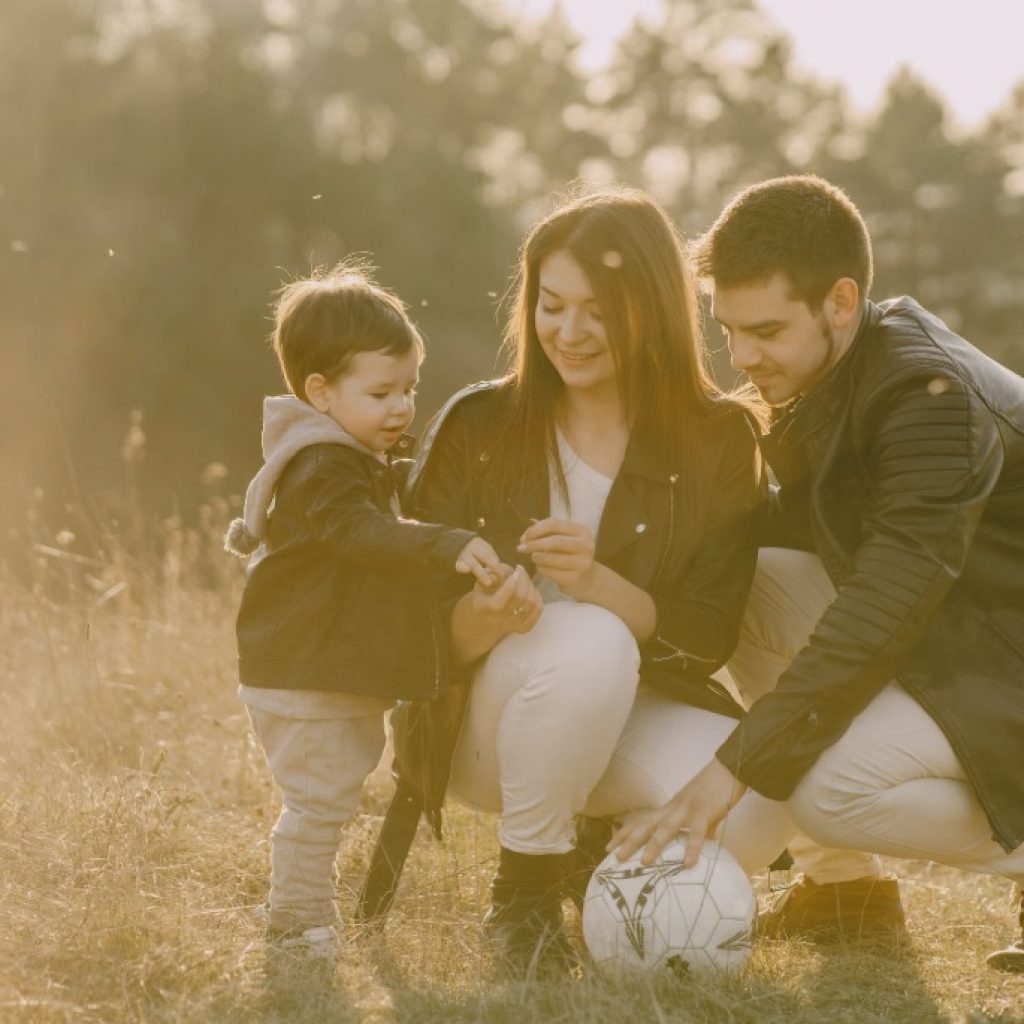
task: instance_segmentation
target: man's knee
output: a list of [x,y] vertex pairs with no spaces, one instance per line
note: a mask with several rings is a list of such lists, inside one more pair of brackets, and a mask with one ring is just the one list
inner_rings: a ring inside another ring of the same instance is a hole
[[743,640],[768,649],[791,660],[806,643],[822,615],[835,596],[835,592],[816,555],[802,551],[777,548],[763,548],[759,551],[757,567],[742,626]]
[[737,648],[728,664],[728,670],[747,704],[774,688],[778,679],[806,643],[834,595],[834,590],[817,557],[807,552],[777,548],[762,548],[759,553],[757,569],[743,619]]
[[798,828],[807,836],[824,845],[844,846],[849,844],[848,830],[858,830],[860,822],[871,816],[888,788],[871,772],[858,771],[855,761],[838,764],[827,753],[805,776],[787,802],[787,807]]

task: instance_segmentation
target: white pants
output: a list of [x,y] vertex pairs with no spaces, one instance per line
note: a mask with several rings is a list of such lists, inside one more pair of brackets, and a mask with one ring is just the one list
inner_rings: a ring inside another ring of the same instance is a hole
[[[507,636],[494,647],[475,677],[469,708],[453,762],[452,791],[462,802],[483,810],[501,813],[500,839],[503,846],[518,852],[538,854],[567,852],[572,846],[574,814],[608,815],[661,805],[701,769],[736,725],[733,719],[682,704],[643,687],[638,690],[639,657],[636,642],[622,621],[606,609],[585,603],[559,602],[547,605],[532,632]],[[782,805],[749,792],[721,825],[719,837],[749,873],[765,867],[786,845],[794,828]]]
[[[1008,855],[991,837],[991,828],[946,737],[926,711],[895,682],[882,691],[851,724],[845,735],[823,754],[799,784],[786,806],[803,834],[825,846],[869,851],[894,857],[932,860],[961,868],[1004,875],[1019,882],[1024,880],[1024,845]],[[744,624],[743,638],[729,669],[738,686],[753,698],[773,687],[780,672],[805,643],[836,593],[817,557],[806,552],[763,548]],[[804,867],[816,882],[843,880],[830,874],[867,873],[836,850],[818,850],[819,867],[823,856],[826,878],[811,862]],[[796,854],[801,846],[794,841],[790,845]]]

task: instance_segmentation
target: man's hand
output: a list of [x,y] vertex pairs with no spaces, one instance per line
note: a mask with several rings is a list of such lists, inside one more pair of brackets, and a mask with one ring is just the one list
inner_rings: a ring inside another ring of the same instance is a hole
[[627,859],[643,846],[642,864],[648,865],[654,862],[664,847],[681,832],[686,831],[686,845],[683,864],[689,868],[695,864],[705,839],[714,832],[725,815],[748,789],[719,761],[712,759],[686,786],[661,807],[632,816],[632,820],[615,833],[605,849],[614,851],[620,861]]

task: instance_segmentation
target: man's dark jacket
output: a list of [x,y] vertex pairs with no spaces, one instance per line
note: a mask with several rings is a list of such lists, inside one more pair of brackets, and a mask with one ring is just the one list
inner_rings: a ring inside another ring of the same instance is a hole
[[1024,842],[1024,379],[986,357],[908,297],[868,306],[865,319],[843,360],[762,437],[762,450],[779,483],[769,522],[769,543],[817,551],[838,595],[774,691],[759,699],[717,755],[741,780],[770,798],[786,799],[821,753],[841,737],[854,717],[894,678],[928,711],[950,741],[990,821],[995,839],[1008,852]]

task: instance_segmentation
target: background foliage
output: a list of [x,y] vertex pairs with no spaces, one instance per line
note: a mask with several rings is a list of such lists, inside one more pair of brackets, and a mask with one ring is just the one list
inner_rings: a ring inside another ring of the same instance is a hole
[[688,235],[701,231],[737,188],[766,175],[811,169],[849,188],[871,222],[879,265],[876,296],[909,291],[994,356],[1024,371],[1024,86],[974,135],[951,134],[942,100],[906,71],[893,78],[881,110],[869,120],[853,116],[837,86],[808,79],[791,66],[790,46],[749,0],[667,0],[661,26],[633,28],[608,69],[584,75],[572,58],[577,42],[558,13],[544,23],[524,22],[495,0],[35,0],[5,0],[0,47],[0,335],[6,393],[0,414],[1,523],[18,524],[29,504],[57,531],[99,504],[117,516],[127,501],[164,513],[241,489],[257,465],[260,397],[282,388],[266,342],[268,297],[281,280],[352,251],[369,251],[430,336],[420,421],[455,387],[493,372],[498,338],[495,315],[522,232],[553,192],[578,175],[646,186],[665,202]]
[[[748,0],[667,0],[664,24],[630,32],[609,69],[581,74],[565,22],[521,23],[493,0],[3,0],[0,8],[0,465],[0,761],[0,1021],[627,1021],[1022,1021],[1024,995],[1014,980],[979,968],[982,956],[1011,935],[1002,882],[928,865],[899,865],[912,936],[897,949],[762,942],[744,976],[700,987],[665,979],[587,979],[573,986],[498,984],[475,935],[496,853],[492,820],[453,808],[446,844],[417,840],[388,932],[348,945],[339,967],[310,976],[267,955],[256,910],[266,897],[268,828],[279,806],[234,694],[232,626],[244,566],[219,550],[224,528],[257,461],[260,396],[282,389],[266,340],[269,294],[283,279],[353,251],[370,251],[431,338],[420,409],[427,416],[452,389],[493,371],[499,333],[495,315],[522,232],[569,179],[618,180],[651,188],[692,236],[740,186],[770,174],[813,169],[848,187],[871,221],[879,263],[877,294],[911,291],[998,359],[1024,371],[1024,84],[975,135],[951,135],[941,98],[901,72],[876,117],[854,118],[837,88],[797,74],[783,39]],[[349,912],[391,785],[383,765],[341,850],[343,910]]]

